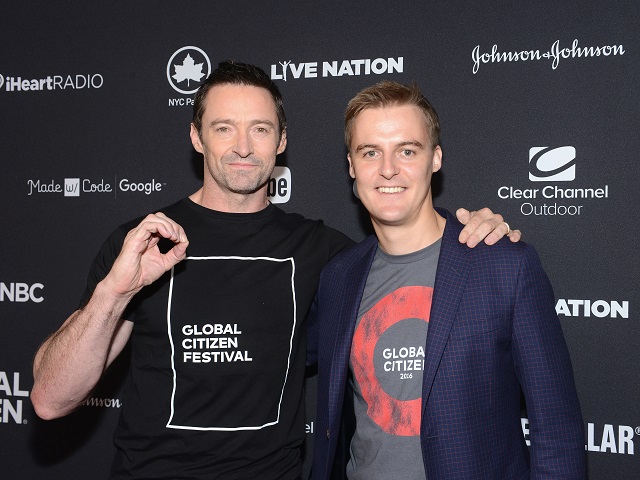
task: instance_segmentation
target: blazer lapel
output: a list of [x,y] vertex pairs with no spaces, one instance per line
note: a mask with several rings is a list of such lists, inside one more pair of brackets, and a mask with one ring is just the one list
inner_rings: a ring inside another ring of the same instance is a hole
[[458,238],[462,226],[450,213],[446,212],[447,222],[443,236],[435,281],[433,298],[426,344],[426,351],[425,368],[423,376],[422,402],[423,416],[433,383],[436,374],[460,303],[468,275],[470,263],[469,253],[470,249],[465,245],[459,243]]
[[372,235],[350,251],[351,255],[345,262],[345,275],[337,285],[341,290],[339,296],[341,300],[339,305],[336,309],[336,316],[334,325],[335,331],[334,343],[332,349],[334,360],[331,365],[330,378],[330,393],[329,398],[337,401],[330,401],[328,408],[331,421],[340,418],[337,409],[342,407],[341,395],[344,391],[349,365],[349,358],[354,329],[365,285],[377,248],[377,238]]

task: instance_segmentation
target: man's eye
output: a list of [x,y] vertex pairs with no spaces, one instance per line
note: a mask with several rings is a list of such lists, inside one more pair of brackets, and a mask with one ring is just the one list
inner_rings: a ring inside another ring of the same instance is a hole
[[402,154],[406,156],[410,156],[414,154],[414,151],[409,149],[403,149],[402,152]]
[[364,153],[365,158],[366,157],[370,157],[371,158],[375,157],[376,153],[375,151],[368,151]]

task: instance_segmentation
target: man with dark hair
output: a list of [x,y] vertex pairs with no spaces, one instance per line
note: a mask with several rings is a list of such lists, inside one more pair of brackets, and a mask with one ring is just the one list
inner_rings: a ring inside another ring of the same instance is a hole
[[[47,420],[71,413],[90,393],[106,369],[128,342],[131,346],[131,360],[115,442],[117,449],[111,478],[214,479],[295,479],[301,475],[300,447],[304,439],[303,385],[305,365],[305,323],[321,270],[331,257],[352,244],[347,237],[317,221],[286,213],[268,202],[266,190],[278,154],[284,151],[287,142],[285,116],[278,88],[261,69],[250,65],[224,61],[202,85],[196,97],[190,135],[194,148],[204,156],[203,188],[159,212],[123,225],[108,238],[92,265],[81,306],[39,349],[34,360],[34,384],[31,395],[37,414]],[[472,219],[483,235],[496,226],[494,241],[508,229],[497,215],[482,224]]]
[[[471,249],[457,241],[463,226],[447,211],[433,208],[431,176],[443,166],[438,114],[416,87],[383,81],[358,93],[349,103],[344,117],[350,175],[355,180],[359,197],[369,213],[375,234],[351,249],[336,255],[323,270],[309,322],[309,360],[318,359],[318,405],[312,474],[314,479],[342,478],[371,480],[395,478],[410,479],[585,479],[583,424],[569,357],[555,309],[553,291],[533,247],[522,243],[499,242],[494,246]],[[521,427],[521,390],[526,400],[531,446],[528,451]]]
[[286,117],[281,93],[275,83],[258,67],[248,64],[233,62],[221,62],[217,69],[213,71],[196,93],[194,97],[193,117],[192,122],[198,132],[201,132],[202,120],[206,104],[205,100],[210,89],[217,85],[248,85],[265,89],[270,93],[275,105],[278,121],[279,133],[280,137],[286,131]]

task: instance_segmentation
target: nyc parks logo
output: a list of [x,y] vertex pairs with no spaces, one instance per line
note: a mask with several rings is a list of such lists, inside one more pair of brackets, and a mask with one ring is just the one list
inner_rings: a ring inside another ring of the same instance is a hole
[[167,79],[172,88],[178,92],[187,95],[195,93],[199,87],[211,72],[211,64],[209,58],[205,52],[199,48],[194,46],[185,46],[174,52],[169,61],[166,68]]

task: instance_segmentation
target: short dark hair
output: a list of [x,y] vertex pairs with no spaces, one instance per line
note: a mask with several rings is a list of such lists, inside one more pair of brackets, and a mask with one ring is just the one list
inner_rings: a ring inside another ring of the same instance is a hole
[[216,85],[227,84],[253,86],[266,89],[271,95],[275,104],[279,127],[279,136],[281,137],[286,127],[286,117],[281,94],[277,86],[262,69],[256,66],[230,60],[219,63],[218,67],[209,76],[197,91],[194,98],[193,115],[192,122],[199,133],[201,133],[202,123],[202,119],[205,108],[205,103],[204,101],[209,90]]
[[438,114],[428,100],[420,91],[416,83],[405,85],[391,81],[382,81],[361,91],[353,98],[349,102],[345,112],[345,142],[348,150],[350,150],[355,118],[366,109],[394,106],[413,105],[419,107],[423,114],[433,149],[440,143],[440,127]]

